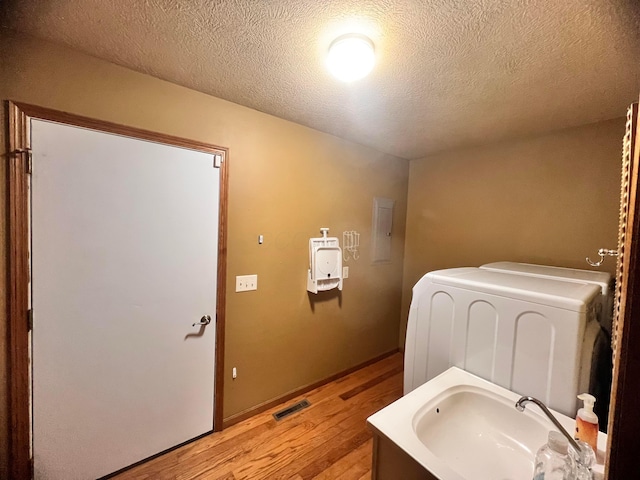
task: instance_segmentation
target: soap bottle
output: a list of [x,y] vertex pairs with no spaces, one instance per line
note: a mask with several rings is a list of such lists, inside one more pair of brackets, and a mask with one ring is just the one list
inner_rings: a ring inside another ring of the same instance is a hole
[[548,437],[548,443],[543,446],[539,449],[535,458],[535,466],[533,480],[572,480],[576,478],[575,463],[573,459],[568,453],[568,440],[560,433],[556,431],[550,431]]
[[575,438],[584,442],[590,445],[594,452],[597,452],[597,441],[599,429],[598,418],[593,409],[596,398],[588,393],[583,393],[577,397],[584,402],[584,406],[578,410],[576,420],[576,431]]

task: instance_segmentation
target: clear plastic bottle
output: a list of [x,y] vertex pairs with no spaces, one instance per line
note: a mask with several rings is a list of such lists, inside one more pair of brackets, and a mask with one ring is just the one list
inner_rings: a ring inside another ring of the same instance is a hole
[[576,480],[593,480],[593,476],[591,470],[592,466],[596,463],[596,457],[595,453],[589,444],[580,440],[576,440],[576,442],[580,448],[580,452],[577,452],[573,449],[569,448],[569,454],[574,460],[576,467]]
[[576,473],[574,460],[568,453],[568,441],[560,432],[550,431],[548,437],[548,443],[540,448],[537,453],[535,460],[535,467],[533,480],[574,480]]

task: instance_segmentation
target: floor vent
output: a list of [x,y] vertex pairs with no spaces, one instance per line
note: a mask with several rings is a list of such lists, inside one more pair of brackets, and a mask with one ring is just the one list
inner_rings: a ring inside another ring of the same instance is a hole
[[288,407],[273,414],[276,421],[282,420],[284,418],[298,411],[310,406],[310,401],[304,399]]

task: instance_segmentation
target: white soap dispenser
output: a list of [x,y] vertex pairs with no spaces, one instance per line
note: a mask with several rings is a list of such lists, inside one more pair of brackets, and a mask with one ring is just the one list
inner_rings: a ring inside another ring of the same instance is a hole
[[575,438],[584,442],[590,445],[594,452],[597,452],[597,442],[599,429],[598,418],[593,409],[596,400],[595,397],[587,393],[584,393],[576,397],[584,402],[584,406],[578,410],[576,420],[576,433]]

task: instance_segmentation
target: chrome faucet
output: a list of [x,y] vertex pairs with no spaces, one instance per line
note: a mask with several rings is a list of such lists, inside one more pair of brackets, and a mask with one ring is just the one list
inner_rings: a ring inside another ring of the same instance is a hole
[[530,396],[523,396],[516,402],[515,407],[519,412],[524,412],[526,404],[530,402],[536,404],[554,425],[567,439],[569,443],[576,452],[579,458],[581,457],[582,449],[568,432],[564,428],[544,404],[539,400]]

